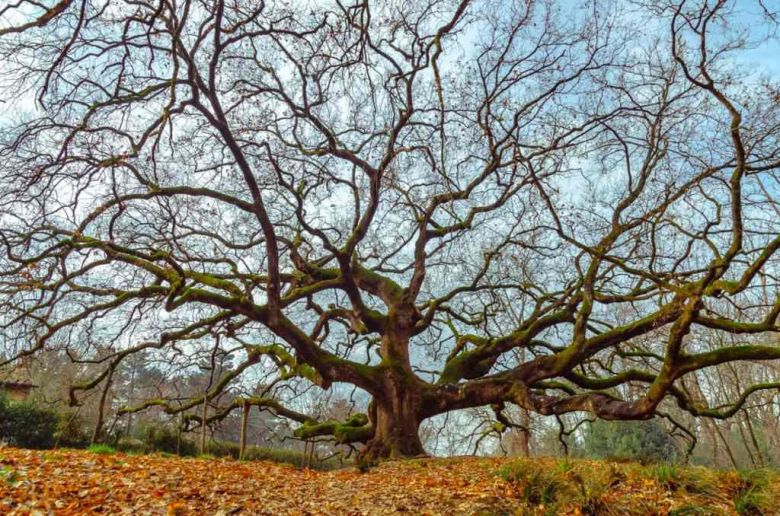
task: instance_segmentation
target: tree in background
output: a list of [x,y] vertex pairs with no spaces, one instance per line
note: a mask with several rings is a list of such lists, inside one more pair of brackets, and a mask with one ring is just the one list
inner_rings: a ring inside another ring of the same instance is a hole
[[673,439],[658,420],[634,421],[610,421],[598,420],[584,427],[582,446],[582,451],[588,456],[600,458],[628,458],[646,461],[674,461],[677,456],[677,450]]
[[[503,429],[509,426],[507,406],[555,417],[583,411],[608,420],[645,420],[674,407],[697,418],[729,418],[757,395],[780,388],[777,376],[732,387],[724,403],[710,385],[693,393],[686,382],[742,363],[780,359],[778,290],[780,123],[778,83],[737,67],[751,42],[735,26],[749,22],[755,39],[772,31],[777,15],[758,3],[745,13],[742,1],[586,2],[574,9],[552,2],[411,1],[295,4],[279,1],[64,0],[48,2],[19,1],[0,8],[1,94],[9,105],[0,140],[0,296],[5,353],[14,359],[54,347],[102,365],[99,373],[73,387],[73,396],[107,384],[124,361],[143,351],[155,356],[171,380],[209,360],[209,381],[201,392],[166,393],[120,409],[124,415],[153,407],[205,424],[249,403],[299,423],[298,437],[332,436],[340,443],[365,443],[365,458],[424,454],[418,430],[422,421],[461,409],[488,406]],[[366,410],[343,421],[323,421],[296,406],[299,394],[315,385],[326,390],[351,385],[370,398]],[[270,387],[259,394],[223,400],[227,387],[255,382],[253,375]]]

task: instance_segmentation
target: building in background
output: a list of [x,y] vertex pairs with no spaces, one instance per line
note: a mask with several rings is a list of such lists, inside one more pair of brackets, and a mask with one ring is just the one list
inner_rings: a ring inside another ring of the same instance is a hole
[[32,383],[28,364],[24,362],[6,366],[0,369],[0,394],[4,394],[9,400],[19,402],[24,401],[28,399],[32,391],[37,386]]

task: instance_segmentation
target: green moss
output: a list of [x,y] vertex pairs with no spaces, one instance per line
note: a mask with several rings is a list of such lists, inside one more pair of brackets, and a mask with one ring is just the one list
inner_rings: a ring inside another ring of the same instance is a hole
[[355,274],[361,280],[372,284],[380,290],[391,303],[400,303],[404,294],[404,289],[398,284],[389,278],[364,267],[354,260],[352,266]]
[[358,413],[351,416],[348,419],[346,423],[349,426],[357,427],[367,425],[369,421],[367,415],[362,413]]
[[337,442],[341,443],[360,442],[367,440],[373,435],[373,428],[368,425],[369,420],[365,414],[359,413],[351,416],[347,421],[342,423],[333,420],[320,423],[304,423],[293,432],[295,436],[302,439],[307,439],[319,436],[331,435],[335,437]]
[[373,434],[373,428],[368,426],[357,427],[345,425],[338,425],[334,430],[334,436],[338,443],[345,443],[364,442],[370,439]]

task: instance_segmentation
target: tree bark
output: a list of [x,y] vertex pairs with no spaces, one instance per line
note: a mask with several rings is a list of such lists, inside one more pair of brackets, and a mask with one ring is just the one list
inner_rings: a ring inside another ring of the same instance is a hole
[[530,457],[530,429],[531,421],[530,412],[526,409],[520,409],[520,425],[518,437],[519,437],[519,452],[522,457]]
[[105,384],[101,395],[98,407],[98,413],[90,443],[93,444],[99,443],[102,438],[103,428],[105,413],[105,407],[109,391],[111,387],[114,368],[111,367],[106,378]]
[[419,436],[419,426],[422,420],[423,385],[411,368],[409,357],[409,338],[415,315],[413,305],[406,305],[392,310],[386,332],[382,337],[380,353],[382,357],[381,371],[377,378],[380,389],[375,393],[369,412],[369,418],[374,430],[374,436],[368,441],[363,453],[363,459],[369,461],[385,458],[412,457],[426,455]]
[[382,458],[396,458],[422,456],[426,454],[419,436],[419,426],[422,420],[421,414],[422,402],[421,391],[416,387],[416,377],[404,373],[388,372],[384,384],[385,388],[383,392],[376,396],[372,402],[369,412],[369,417],[374,429],[374,434],[367,444],[362,456],[368,460],[374,460]]
[[396,458],[422,456],[426,454],[419,436],[419,416],[415,409],[403,403],[402,399],[396,398],[388,403],[377,403],[374,409],[376,416],[374,423],[374,436],[369,440],[363,453],[364,458],[372,460],[383,458]]

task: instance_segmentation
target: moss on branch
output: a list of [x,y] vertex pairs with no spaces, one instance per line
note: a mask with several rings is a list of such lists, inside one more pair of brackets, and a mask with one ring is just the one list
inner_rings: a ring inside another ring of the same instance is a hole
[[308,439],[320,436],[333,436],[338,443],[343,444],[358,442],[365,442],[373,436],[374,430],[369,424],[368,418],[365,414],[359,413],[353,415],[344,422],[340,422],[332,420],[319,423],[310,422],[302,424],[294,433],[295,436],[302,439]]

